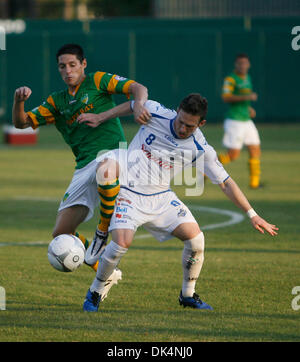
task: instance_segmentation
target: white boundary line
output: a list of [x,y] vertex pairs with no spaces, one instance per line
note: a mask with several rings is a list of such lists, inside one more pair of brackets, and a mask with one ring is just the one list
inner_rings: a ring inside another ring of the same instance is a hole
[[202,206],[194,205],[190,205],[187,207],[191,210],[203,211],[229,216],[230,218],[229,220],[224,222],[213,224],[206,225],[200,228],[203,230],[208,230],[225,227],[239,223],[243,221],[245,217],[240,213],[224,209],[215,208]]
[[[195,205],[187,205],[190,210],[209,212],[211,213],[225,215],[230,217],[230,219],[224,222],[212,224],[205,225],[201,227],[201,230],[211,230],[219,228],[226,227],[242,222],[244,220],[244,216],[240,213],[224,209],[215,208],[203,206]],[[0,247],[7,246],[32,246],[47,245],[51,241],[37,241],[35,242],[28,242],[24,243],[20,242],[21,243],[14,242],[10,243],[4,242],[5,243],[0,243]],[[146,233],[148,234],[136,235],[134,239],[143,239],[153,237],[150,233]]]
[[36,196],[38,197],[32,196],[17,196],[10,198],[10,200],[21,201],[37,201],[54,202],[60,202],[61,200],[60,198],[54,197],[50,197]]
[[[190,210],[203,211],[218,214],[229,216],[230,218],[229,220],[224,222],[212,224],[201,226],[201,230],[210,230],[219,228],[226,227],[242,222],[244,220],[244,216],[240,213],[224,209],[221,209],[203,206],[195,205],[186,205]],[[150,233],[148,234],[139,235],[135,236],[135,239],[139,239],[153,237]]]

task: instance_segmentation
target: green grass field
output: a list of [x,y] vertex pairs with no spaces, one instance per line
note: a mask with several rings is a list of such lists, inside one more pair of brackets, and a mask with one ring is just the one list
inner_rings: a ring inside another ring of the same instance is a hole
[[[255,191],[248,188],[247,153],[243,151],[241,158],[226,168],[246,194],[256,211],[269,221],[278,225],[281,231],[278,236],[261,235],[253,229],[247,219],[235,225],[205,231],[206,243],[206,259],[196,288],[201,298],[214,307],[214,311],[204,311],[184,309],[178,305],[178,296],[181,285],[181,243],[175,239],[162,243],[157,242],[142,229],[137,232],[138,237],[120,264],[123,274],[123,280],[113,288],[97,314],[82,312],[82,304],[87,290],[94,277],[94,272],[84,265],[74,273],[61,273],[51,268],[47,258],[47,245],[50,241],[59,201],[70,182],[74,166],[73,156],[54,128],[48,127],[40,130],[38,146],[14,147],[0,143],[0,285],[6,289],[6,310],[0,310],[0,341],[124,341],[181,342],[204,341],[300,341],[300,311],[292,309],[292,288],[300,284],[300,158],[299,125],[258,125],[262,141],[262,179],[266,187]],[[198,198],[187,198],[179,187],[174,188],[180,198],[189,204],[240,212],[217,187],[208,181],[203,195]],[[217,150],[221,149],[222,125],[209,125],[203,130],[209,141]],[[200,211],[195,213],[201,227],[228,220],[228,216]],[[98,220],[97,212],[93,219],[79,227],[79,231],[91,239]],[[128,139],[132,137],[134,127],[126,124]]]

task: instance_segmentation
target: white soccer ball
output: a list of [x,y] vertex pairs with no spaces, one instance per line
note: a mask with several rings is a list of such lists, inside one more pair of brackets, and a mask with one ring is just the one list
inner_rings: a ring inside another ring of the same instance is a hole
[[77,269],[84,262],[85,252],[85,248],[83,244],[80,239],[73,235],[69,234],[61,234],[53,239],[49,245],[48,250],[48,259],[50,263],[53,267],[59,271],[64,272],[71,272]]

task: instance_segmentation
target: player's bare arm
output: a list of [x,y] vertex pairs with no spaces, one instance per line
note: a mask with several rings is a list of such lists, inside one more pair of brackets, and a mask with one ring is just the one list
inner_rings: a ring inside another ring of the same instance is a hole
[[32,126],[32,122],[31,119],[24,110],[24,105],[25,101],[29,98],[32,92],[30,88],[29,88],[25,86],[18,88],[15,90],[13,107],[12,110],[12,120],[15,127],[18,128],[22,129],[27,128]]
[[254,119],[256,116],[256,112],[254,108],[250,106],[249,107],[250,119]]
[[130,101],[128,101],[112,108],[107,111],[99,113],[100,114],[86,113],[82,113],[77,119],[78,123],[84,123],[91,127],[96,127],[102,123],[110,119],[125,116],[132,114],[132,111],[130,105]]
[[134,97],[134,101],[133,112],[130,107],[130,102],[126,102],[108,111],[97,114],[88,113],[84,113],[80,115],[76,120],[80,123],[84,123],[92,127],[96,127],[102,123],[112,118],[120,117],[129,115],[133,113],[135,121],[140,124],[147,124],[151,117],[151,115],[144,105],[144,104],[148,99],[148,92],[147,88],[140,84],[136,82],[129,85],[129,91]]
[[241,190],[232,178],[228,178],[225,182],[219,185],[222,190],[225,194],[234,204],[247,213],[250,218],[253,227],[260,232],[264,234],[264,231],[266,231],[273,236],[277,235],[278,228],[274,225],[269,223],[262,218],[258,215],[256,213]]
[[151,117],[151,115],[148,110],[144,107],[145,102],[148,100],[148,91],[146,87],[139,83],[135,82],[130,85],[129,90],[129,94],[130,92],[133,96],[134,100],[135,100],[133,108],[133,113],[135,121],[140,124],[147,124]]
[[244,101],[257,101],[258,95],[257,97],[257,93],[253,92],[252,93],[245,95],[226,94],[224,94],[223,93],[222,98],[225,103],[234,103]]

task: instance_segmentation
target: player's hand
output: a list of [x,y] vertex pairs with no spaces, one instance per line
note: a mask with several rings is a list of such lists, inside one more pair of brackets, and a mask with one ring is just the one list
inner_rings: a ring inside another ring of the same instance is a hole
[[136,122],[142,125],[146,125],[150,119],[151,117],[151,115],[149,111],[145,108],[143,104],[142,104],[137,101],[134,102],[133,112],[134,118]]
[[15,91],[14,98],[16,102],[25,102],[30,96],[32,92],[30,88],[29,87],[23,86],[24,87],[17,88]]
[[257,101],[258,96],[257,93],[254,92],[250,94],[249,99],[249,100],[253,101]]
[[253,107],[249,107],[250,119],[254,119],[256,116],[256,112],[254,108]]
[[100,114],[88,113],[82,113],[82,114],[78,116],[77,121],[79,123],[84,123],[89,126],[94,128],[101,124],[105,120],[102,120],[101,113]]
[[266,230],[270,235],[274,236],[277,235],[277,231],[280,229],[274,225],[269,223],[263,219],[258,215],[255,216],[251,218],[251,222],[254,228],[260,232],[260,233],[264,234]]

